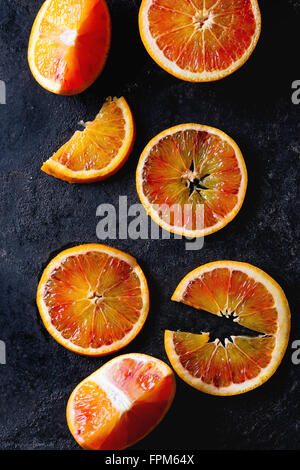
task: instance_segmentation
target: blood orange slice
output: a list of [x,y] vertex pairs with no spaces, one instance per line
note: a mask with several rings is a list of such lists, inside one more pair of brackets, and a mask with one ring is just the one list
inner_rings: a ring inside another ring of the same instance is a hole
[[72,95],[82,92],[92,84],[100,74],[105,64],[111,40],[111,24],[109,11],[105,0],[46,0],[39,12],[33,26],[30,38],[28,53],[28,59],[31,71],[39,84],[46,89],[54,93],[64,95]]
[[142,40],[148,52],[155,62],[168,72],[181,79],[196,82],[218,80],[234,72],[246,62],[252,53],[259,38],[261,27],[261,18],[257,0],[142,0],[139,16],[139,27]]
[[136,181],[138,194],[148,214],[164,229],[177,234],[189,237],[199,237],[213,233],[225,226],[235,217],[242,205],[245,195],[247,184],[247,172],[244,160],[240,150],[235,142],[231,138],[221,131],[211,127],[198,124],[183,124],[168,129],[159,134],[151,140],[142,153],[137,168]]
[[99,450],[119,450],[132,445],[147,435],[163,418],[171,406],[175,393],[175,378],[171,369],[163,362],[153,357],[142,354],[127,354],[115,358],[107,363],[79,384],[70,396],[67,408],[67,420],[71,433],[80,446],[86,449]]
[[132,341],[141,329],[147,317],[149,308],[149,296],[147,284],[144,274],[134,258],[127,254],[111,247],[97,244],[80,245],[63,251],[52,260],[46,268],[39,283],[37,294],[37,304],[44,324],[48,331],[60,344],[73,351],[81,354],[98,356],[117,351]]
[[93,122],[82,123],[85,127],[84,131],[76,131],[69,141],[65,144],[49,159],[44,163],[41,169],[48,174],[71,183],[89,183],[105,179],[114,174],[123,166],[131,152],[134,143],[135,133],[135,125],[131,111],[124,97],[111,99],[109,96]]
[[261,270],[246,263],[227,261],[217,261],[195,269],[182,280],[175,291],[172,300],[184,303],[219,316],[233,317],[233,321],[261,334],[257,336],[233,336],[225,341],[224,345],[217,339],[213,342],[209,342],[209,333],[196,334],[165,331],[165,348],[170,361],[175,370],[182,379],[192,386],[204,392],[216,395],[233,395],[246,392],[259,386],[268,380],[278,367],[283,357],[289,340],[290,324],[290,313],[287,300],[281,288],[271,277]]

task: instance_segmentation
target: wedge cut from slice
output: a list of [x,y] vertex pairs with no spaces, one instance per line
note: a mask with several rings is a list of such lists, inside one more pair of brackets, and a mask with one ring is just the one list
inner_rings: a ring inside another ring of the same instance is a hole
[[105,0],[46,0],[39,11],[33,26],[29,42],[28,55],[29,65],[33,75],[39,84],[50,92],[62,95],[72,95],[82,92],[92,84],[100,74],[106,62],[111,40],[111,23],[109,11]]
[[235,71],[247,61],[252,53],[259,38],[261,27],[261,17],[257,0],[142,0],[139,15],[139,28],[141,37],[146,49],[155,62],[165,70],[180,79],[195,82],[201,82],[218,80],[227,76]]
[[67,407],[67,419],[70,431],[79,445],[86,449],[95,450],[120,450],[132,445],[144,437],[159,424],[171,406],[175,393],[176,386],[173,372],[165,363],[151,356],[133,353],[114,358],[80,383],[71,394]]
[[125,99],[121,98],[108,98],[93,122],[82,123],[86,128],[82,131],[76,131],[69,141],[65,144],[48,160],[43,165],[41,169],[48,174],[71,183],[89,183],[99,181],[107,178],[115,173],[123,166],[131,152],[134,143],[135,135],[135,125],[131,111]]
[[81,354],[99,356],[108,354],[119,350],[134,339],[143,326],[149,311],[149,293],[146,279],[141,269],[134,258],[127,254],[111,247],[98,244],[88,244],[74,247],[63,251],[52,260],[46,268],[40,281],[37,292],[37,305],[45,326],[54,339],[67,348]]
[[247,186],[247,171],[241,151],[235,142],[227,135],[218,129],[199,124],[189,123],[169,128],[159,134],[150,141],[143,151],[139,160],[136,176],[137,190],[141,201],[147,212],[157,224],[167,231],[187,237],[199,237],[211,234],[221,229],[234,219],[243,204]]
[[182,379],[192,386],[204,392],[216,395],[233,395],[246,392],[255,388],[267,381],[279,366],[288,344],[290,329],[290,313],[288,302],[282,289],[268,274],[250,264],[232,261],[217,261],[200,267],[188,274],[180,283],[171,299],[186,304],[218,316],[232,317],[234,321],[253,331],[260,332],[260,336],[233,336],[225,341],[224,345],[217,339],[210,343],[208,333],[196,334],[166,331],[165,336],[165,348],[170,361],[175,370]]

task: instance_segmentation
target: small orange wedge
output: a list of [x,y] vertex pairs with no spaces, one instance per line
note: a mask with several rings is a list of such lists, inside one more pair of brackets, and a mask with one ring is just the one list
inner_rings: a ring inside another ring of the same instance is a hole
[[210,343],[208,333],[195,334],[177,331],[165,331],[165,346],[168,357],[174,369],[185,382],[199,390],[214,395],[234,395],[244,393],[261,385],[269,379],[277,369],[287,348],[290,330],[290,312],[288,302],[283,291],[276,281],[263,271],[247,263],[232,261],[216,261],[202,266],[189,273],[179,284],[172,296],[172,300],[184,303],[200,310],[204,310],[214,315],[227,317],[247,328],[258,333],[256,336],[232,336],[223,343],[218,339]]
[[259,38],[261,27],[261,17],[257,0],[142,0],[139,16],[139,26],[141,37],[146,49],[155,62],[172,75],[184,80],[195,82],[201,82],[219,80],[234,72],[248,60],[254,49]]
[[120,450],[132,445],[144,437],[159,424],[169,409],[174,398],[176,386],[173,371],[163,362],[153,357],[142,354],[128,354],[114,358],[80,383],[71,394],[67,407],[67,419],[70,431],[75,439],[82,448],[93,450]]
[[46,328],[55,340],[70,350],[84,355],[97,356],[105,355],[117,351],[125,346],[134,339],[143,326],[149,312],[149,293],[146,279],[135,259],[128,254],[108,246],[97,244],[87,244],[68,249],[57,255],[49,264],[44,271],[37,290],[37,303],[41,317]]
[[122,167],[128,158],[133,147],[135,136],[135,125],[131,111],[125,99],[121,98],[108,98],[93,122],[83,123],[85,127],[84,131],[76,131],[69,141],[65,144],[49,159],[44,163],[41,169],[46,173],[55,177],[71,183],[89,183],[99,181],[105,179],[114,174]]
[[111,40],[111,23],[109,11],[105,0],[46,0],[39,12],[34,23],[29,41],[28,56],[29,65],[33,75],[39,84],[46,89],[54,93],[64,95],[72,95],[82,92],[92,84],[100,74],[105,64]]

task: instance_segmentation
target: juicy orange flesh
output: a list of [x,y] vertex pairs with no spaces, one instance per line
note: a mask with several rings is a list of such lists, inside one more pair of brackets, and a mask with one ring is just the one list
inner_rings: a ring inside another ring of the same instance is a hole
[[226,268],[215,268],[202,274],[189,282],[182,296],[181,301],[198,309],[204,310],[217,315],[233,316],[235,321],[245,327],[263,334],[271,335],[276,334],[278,327],[278,315],[274,299],[270,293],[262,283],[256,281],[243,272]]
[[[232,211],[238,202],[238,196],[242,177],[235,151],[231,145],[216,135],[203,131],[189,129],[189,130],[180,131],[162,138],[158,142],[150,151],[143,168],[143,191],[152,206],[159,209],[160,218],[172,226],[184,227],[189,229],[206,228],[213,226]],[[199,215],[204,206],[204,221]],[[163,210],[166,205],[169,211]],[[189,206],[191,212],[186,212]],[[181,209],[178,213],[177,208]]]
[[95,0],[52,0],[40,24],[38,41],[36,41],[34,53],[36,67],[41,75],[47,79],[57,82],[65,92],[76,90],[81,88],[96,76],[105,60],[110,38],[110,17],[106,6],[103,1]]
[[112,404],[108,396],[98,385],[91,381],[87,381],[76,392],[74,399],[74,418],[76,429],[76,439],[84,444],[87,439],[94,440],[96,431],[101,427],[102,432],[101,436],[103,440],[109,435],[120,416],[119,412]]
[[240,59],[247,51],[251,45],[252,40],[256,30],[256,23],[251,0],[195,0],[191,1],[183,0],[152,0],[152,4],[149,9],[148,16],[150,32],[165,57],[182,69],[195,73],[208,72],[216,72],[225,70]]
[[101,387],[92,381],[86,382],[78,389],[74,397],[73,422],[75,429],[75,437],[81,445],[87,448],[109,450],[120,449],[132,444],[141,438],[155,426],[165,413],[173,389],[173,385],[171,377],[163,373],[154,362],[146,362],[136,359],[124,358],[112,367],[105,373],[105,377],[115,388],[116,393],[121,392],[120,403],[125,393],[128,405],[126,409],[120,410],[116,401],[110,398]]
[[262,369],[270,363],[275,345],[275,339],[273,336],[251,337],[232,337],[232,341],[228,341],[224,347],[218,340],[212,343],[208,342],[207,334],[197,335],[189,333],[177,332],[173,332],[173,344],[181,364],[191,375],[207,384],[212,385],[218,388],[227,387],[233,384],[241,384],[246,381],[253,379],[259,375]]
[[84,254],[67,257],[52,273],[45,287],[44,298],[52,323],[65,339],[69,340],[75,345],[85,348],[99,348],[103,346],[108,346],[121,339],[130,332],[139,318],[143,305],[140,281],[133,269],[128,263],[116,257],[104,253],[91,251]]
[[108,166],[117,155],[121,147],[125,137],[125,121],[122,110],[116,100],[108,99],[104,104],[94,121],[85,124],[86,128],[83,132],[77,131],[68,142],[61,147],[51,158],[73,171],[79,171],[100,170]]

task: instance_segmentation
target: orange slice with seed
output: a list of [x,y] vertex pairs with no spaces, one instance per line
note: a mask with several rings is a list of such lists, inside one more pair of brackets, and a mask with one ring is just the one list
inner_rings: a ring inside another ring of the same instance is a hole
[[160,133],[149,142],[142,153],[137,167],[136,180],[137,190],[141,201],[149,215],[164,229],[183,236],[192,237],[198,237],[208,235],[219,230],[229,223],[238,213],[244,200],[247,186],[247,171],[241,151],[235,142],[227,135],[218,129],[203,125],[190,123],[179,125],[168,129]]
[[37,292],[37,303],[41,317],[45,326],[54,339],[67,348],[81,354],[99,356],[114,352],[124,347],[135,338],[143,326],[149,311],[149,293],[146,279],[141,269],[134,258],[127,254],[111,247],[98,244],[87,244],[68,249],[62,252],[53,259],[46,268],[40,281]]
[[142,40],[146,49],[155,62],[168,72],[180,79],[194,82],[211,81],[220,79],[234,72],[248,60],[254,49],[259,38],[261,27],[261,18],[258,4],[256,0],[143,0],[140,8],[139,19],[139,28]]
[[232,317],[234,321],[251,330],[258,332],[260,336],[233,336],[225,341],[224,345],[217,339],[210,343],[208,333],[196,334],[169,331],[165,331],[165,346],[168,357],[174,369],[185,382],[203,392],[216,395],[233,395],[243,393],[258,387],[269,379],[279,366],[288,344],[290,329],[290,313],[288,302],[282,289],[268,274],[250,264],[231,261],[218,261],[199,267],[189,274],[180,282],[171,299],[220,316]]
[[82,123],[85,127],[84,131],[76,131],[70,140],[65,144],[49,159],[44,163],[41,169],[48,174],[71,183],[89,183],[99,181],[105,179],[114,174],[122,167],[128,158],[133,147],[135,136],[135,125],[131,111],[125,99],[121,98],[108,98],[93,122]]
[[77,386],[69,398],[67,409],[67,419],[70,431],[79,445],[86,449],[95,450],[120,450],[132,445],[144,437],[159,424],[171,406],[175,393],[175,378],[171,369],[163,362],[153,357],[142,354],[128,354],[114,358],[88,377]]
[[51,92],[62,95],[72,95],[82,92],[92,84],[100,74],[106,62],[111,40],[111,23],[109,11],[105,0],[46,0],[40,10],[33,25],[29,43],[28,54],[29,65],[33,75],[40,85]]

